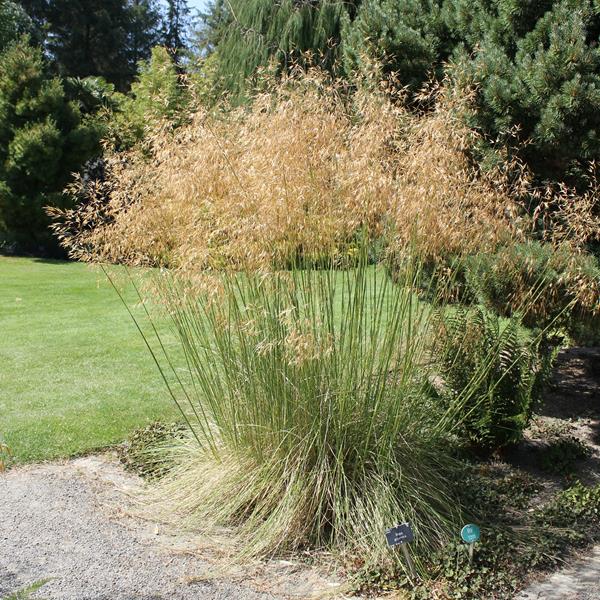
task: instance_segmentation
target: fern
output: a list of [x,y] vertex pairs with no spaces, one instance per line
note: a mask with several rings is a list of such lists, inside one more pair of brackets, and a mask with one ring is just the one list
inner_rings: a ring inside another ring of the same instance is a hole
[[549,366],[541,359],[538,341],[532,339],[521,326],[517,318],[506,320],[479,307],[469,309],[459,307],[439,313],[437,320],[437,334],[434,346],[434,355],[444,386],[444,398],[447,403],[455,403],[458,407],[459,436],[463,443],[480,450],[493,450],[519,440],[530,419],[537,381]]

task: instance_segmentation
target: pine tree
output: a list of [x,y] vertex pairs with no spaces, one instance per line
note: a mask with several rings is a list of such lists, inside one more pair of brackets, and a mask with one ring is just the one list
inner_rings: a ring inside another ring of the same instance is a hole
[[40,0],[25,0],[21,3],[46,34],[44,45],[47,52],[51,55],[60,75],[81,77],[100,76],[113,83],[121,90],[127,89],[134,77],[138,61],[149,58],[151,48],[160,42],[161,17],[156,0],[53,0],[47,3]]
[[150,60],[140,62],[139,71],[129,93],[120,104],[119,109],[115,114],[111,124],[110,138],[115,148],[122,149],[130,147],[142,139],[147,129],[165,121],[177,125],[184,116],[184,111],[190,101],[189,91],[182,83],[171,50],[164,47],[155,47],[152,51]]
[[190,9],[186,0],[167,0],[168,7],[164,27],[164,45],[169,48],[176,51],[186,47],[187,31],[189,24]]
[[192,36],[191,46],[193,51],[203,56],[215,53],[220,42],[224,38],[226,29],[231,23],[232,19],[229,7],[228,0],[214,0],[209,2],[206,11],[198,13],[199,19],[195,22],[191,32]]
[[401,85],[416,90],[430,75],[441,75],[442,61],[446,59],[451,51],[448,41],[448,33],[441,15],[441,0],[406,0],[402,2],[395,0],[367,0],[362,3],[354,20],[347,20],[343,33],[343,45],[344,67],[348,75],[372,68],[372,64],[376,63],[383,68],[384,73],[394,73]]
[[48,205],[63,206],[69,200],[61,193],[73,173],[78,170],[86,160],[99,153],[103,127],[94,117],[83,113],[78,98],[69,98],[61,79],[50,76],[40,48],[31,47],[25,38],[12,43],[0,56],[0,237],[5,241],[16,242],[22,250],[35,251],[57,249],[48,230],[44,207]]
[[579,182],[587,161],[600,159],[600,49],[598,45],[600,29],[600,3],[589,0],[495,0],[447,0],[446,11],[448,25],[462,45],[455,53],[457,81],[475,85],[478,91],[473,124],[485,132],[490,140],[513,144],[515,132],[517,142],[528,141],[526,145],[518,144],[520,154],[541,178]]
[[131,73],[137,73],[137,66],[139,62],[150,58],[152,50],[155,46],[161,42],[161,34],[160,30],[162,18],[157,3],[153,0],[130,0],[128,7],[129,16],[128,45],[128,59],[129,69]]

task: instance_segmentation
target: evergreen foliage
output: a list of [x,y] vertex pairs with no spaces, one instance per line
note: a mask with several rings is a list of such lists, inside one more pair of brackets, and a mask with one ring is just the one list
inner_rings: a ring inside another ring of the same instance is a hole
[[600,50],[597,45],[600,29],[600,5],[589,0],[562,0],[554,2],[537,2],[521,0],[501,0],[491,3],[481,0],[447,0],[447,14],[451,29],[462,45],[455,54],[458,80],[477,86],[476,109],[472,116],[473,124],[483,129],[490,139],[508,143],[530,141],[521,149],[521,155],[540,176],[550,179],[580,180],[586,161],[600,159],[598,136],[600,124]]
[[33,33],[34,27],[33,22],[31,19],[20,5],[9,0],[0,0],[0,53],[13,41],[19,38],[21,35]]
[[581,335],[590,337],[592,342],[594,332],[598,332],[600,323],[600,270],[595,259],[586,253],[577,253],[566,247],[555,247],[534,241],[500,247],[497,252],[477,255],[468,260],[466,271],[466,284],[474,298],[498,314],[508,317],[519,314],[525,326],[533,328],[563,327],[573,336]]
[[226,0],[211,0],[208,4],[206,11],[199,13],[199,19],[196,23],[192,31],[192,46],[199,54],[214,54],[217,46],[220,40],[224,35],[226,27],[230,19],[229,6]]
[[369,71],[375,61],[383,67],[384,72],[393,73],[399,78],[400,83],[414,90],[418,89],[428,76],[436,72],[441,76],[441,60],[447,58],[450,50],[447,39],[448,34],[442,16],[440,0],[408,0],[404,3],[393,0],[366,0],[361,4],[356,17],[351,23],[348,18],[343,33],[343,54],[346,73],[350,75],[354,72]]
[[139,74],[132,85],[130,94],[122,99],[110,125],[110,139],[117,149],[129,148],[142,139],[146,131],[164,120],[177,123],[190,99],[189,90],[182,84],[172,53],[165,47],[155,47],[152,51],[150,60],[141,62],[139,66]]
[[190,9],[187,4],[186,0],[167,0],[168,5],[164,27],[163,43],[169,48],[176,50],[180,50],[185,47],[186,43],[188,19],[189,19]]
[[34,251],[57,249],[52,240],[44,210],[46,205],[63,206],[71,201],[61,193],[68,181],[72,172],[78,170],[85,161],[100,152],[99,142],[103,129],[99,121],[85,111],[85,103],[69,96],[62,81],[49,75],[40,49],[29,45],[26,37],[11,44],[0,57],[0,241],[16,243],[21,250]]
[[215,51],[218,59],[217,73],[225,89],[237,96],[247,94],[256,70],[273,64],[276,73],[284,72],[293,62],[303,62],[306,52],[312,52],[316,63],[350,79],[371,68],[374,62],[381,64],[385,72],[394,73],[400,85],[416,92],[429,77],[440,79],[449,73],[454,83],[477,91],[470,123],[484,133],[488,142],[480,147],[482,161],[495,160],[496,148],[519,147],[519,154],[540,178],[581,183],[586,162],[600,159],[598,132],[600,124],[600,4],[594,0],[357,0],[348,3],[337,0],[285,0],[275,3],[265,0],[217,0],[205,16],[201,42],[204,50]]
[[21,3],[45,33],[44,46],[53,59],[61,75],[78,77],[101,76],[123,90],[127,89],[135,74],[138,60],[149,58],[151,48],[161,41],[161,16],[156,0],[58,0],[42,3],[37,0],[26,0]]

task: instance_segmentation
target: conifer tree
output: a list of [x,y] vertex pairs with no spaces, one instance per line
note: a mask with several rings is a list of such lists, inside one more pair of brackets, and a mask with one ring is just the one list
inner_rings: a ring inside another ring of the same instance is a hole
[[473,123],[487,134],[489,140],[512,143],[516,141],[521,155],[541,178],[579,182],[588,161],[600,159],[600,50],[598,46],[600,29],[600,3],[590,0],[494,0],[446,0],[445,14],[449,27],[462,46],[458,46],[454,57],[458,81],[475,85],[478,91]]
[[167,11],[164,26],[164,38],[163,42],[165,46],[175,51],[180,50],[186,47],[186,43],[187,31],[189,23],[190,9],[186,0],[167,0]]
[[44,45],[61,75],[81,77],[100,76],[113,83],[121,90],[127,89],[135,75],[138,61],[149,58],[151,49],[161,41],[161,16],[156,0],[22,0],[22,4],[46,35]]
[[32,20],[22,7],[18,4],[9,0],[0,0],[0,53],[13,41],[25,34],[31,34],[35,31]]
[[441,0],[405,0],[401,2],[394,0],[365,0],[361,5],[354,20],[347,20],[343,33],[343,50],[345,71],[349,75],[371,68],[371,64],[375,62],[383,68],[384,73],[394,73],[401,85],[416,90],[430,75],[441,75],[441,62],[447,58],[452,49],[448,39],[448,32],[441,16]]
[[122,149],[131,147],[143,138],[146,131],[161,122],[166,121],[176,125],[180,122],[190,101],[189,90],[183,85],[171,50],[157,45],[152,51],[150,60],[140,62],[139,72],[132,85],[130,92],[120,103],[119,110],[115,112],[110,128],[109,137],[115,148]]
[[78,170],[85,161],[100,152],[100,139],[104,128],[93,116],[84,114],[78,99],[69,97],[60,78],[50,76],[40,48],[30,46],[25,38],[14,42],[0,55],[0,241],[17,243],[21,250],[34,251],[57,249],[50,234],[44,208],[49,205],[64,206],[68,199],[62,192],[73,172]]

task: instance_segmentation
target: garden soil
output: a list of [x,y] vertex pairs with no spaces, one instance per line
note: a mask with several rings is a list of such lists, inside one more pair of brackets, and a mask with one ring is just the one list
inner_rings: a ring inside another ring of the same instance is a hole
[[[592,449],[592,455],[580,467],[578,477],[592,485],[600,483],[600,348],[574,348],[561,353],[550,388],[539,411],[540,418],[548,423],[562,422],[568,425],[571,434],[578,438]],[[574,558],[562,569],[548,576],[535,581],[518,596],[516,600],[600,600],[600,546],[597,546]]]

